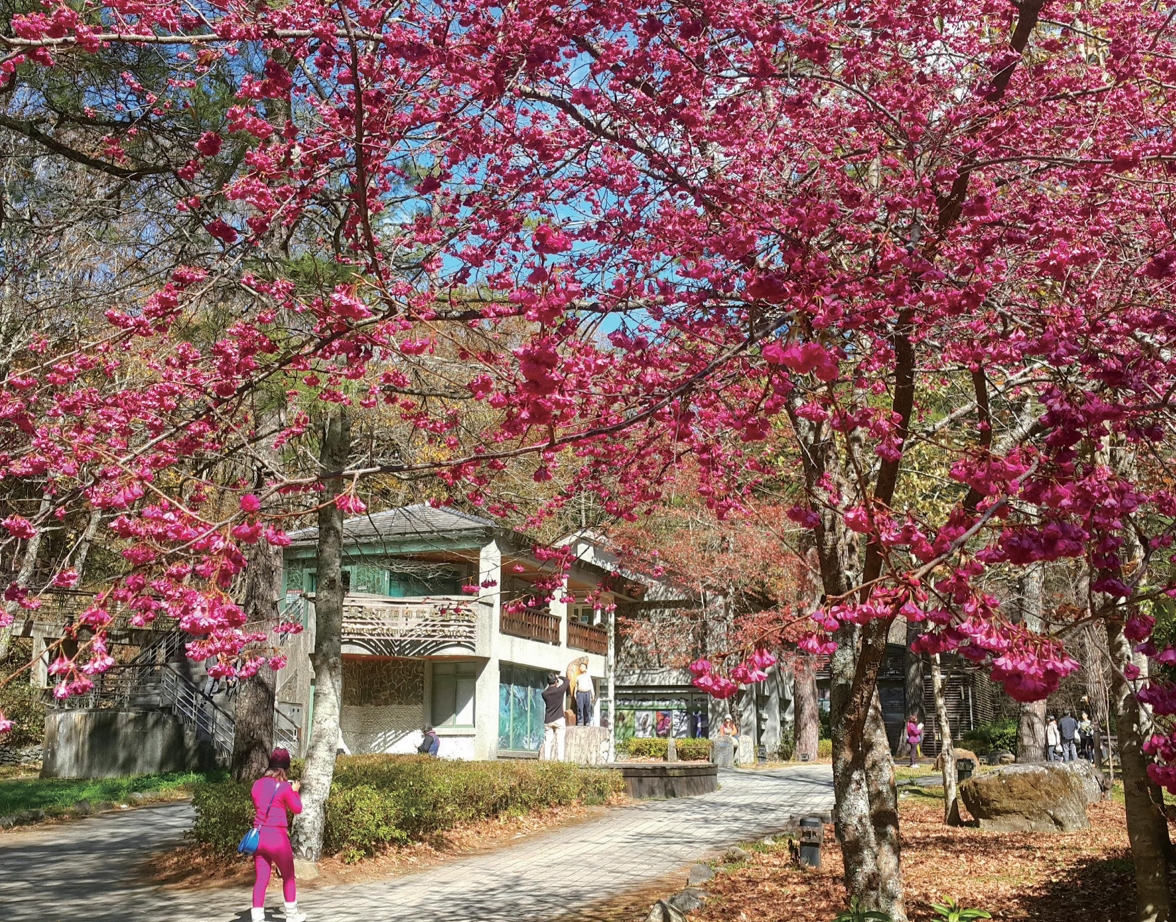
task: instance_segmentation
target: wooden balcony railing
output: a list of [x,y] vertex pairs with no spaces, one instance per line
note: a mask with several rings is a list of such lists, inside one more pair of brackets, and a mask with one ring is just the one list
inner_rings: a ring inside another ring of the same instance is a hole
[[608,648],[608,635],[605,629],[580,623],[576,621],[570,621],[568,628],[568,645],[573,648],[600,655],[606,655]]
[[500,629],[502,633],[524,638],[557,645],[560,643],[560,618],[542,611],[527,609],[522,611],[513,613],[503,610],[500,619]]

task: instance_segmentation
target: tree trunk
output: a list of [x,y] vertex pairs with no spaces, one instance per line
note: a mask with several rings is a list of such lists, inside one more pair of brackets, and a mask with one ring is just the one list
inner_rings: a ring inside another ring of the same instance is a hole
[[1132,648],[1123,631],[1123,618],[1117,613],[1107,618],[1106,625],[1112,676],[1112,705],[1115,710],[1120,767],[1124,791],[1128,832],[1136,879],[1137,919],[1141,922],[1170,922],[1170,910],[1167,824],[1162,799],[1157,800],[1146,770],[1142,733],[1143,718],[1141,706],[1124,676],[1124,669],[1132,663]]
[[347,409],[341,408],[324,422],[320,460],[325,479],[324,502],[318,513],[317,582],[315,597],[316,629],[315,648],[311,658],[314,671],[314,709],[309,743],[302,779],[302,812],[296,826],[297,841],[296,854],[302,859],[314,862],[321,857],[325,827],[325,808],[332,781],[339,739],[342,684],[341,640],[343,596],[342,570],[343,534],[343,511],[332,501],[344,488],[342,473],[350,455],[350,419]]
[[[926,723],[924,703],[924,667],[923,656],[911,650],[911,645],[920,634],[919,625],[913,621],[906,624],[906,650],[904,656],[904,719],[913,713],[917,714],[920,722]],[[909,756],[910,744],[904,731],[900,736],[896,754],[897,757]]]
[[[268,756],[274,745],[274,716],[277,675],[267,663],[241,685],[235,708],[235,729],[231,768],[234,780],[243,781],[259,777],[268,768]],[[279,618],[283,557],[281,548],[264,541],[250,545],[245,576],[244,607],[247,629],[268,634],[275,629]],[[280,469],[281,455],[272,445],[282,423],[280,404],[268,404],[255,411],[258,427],[254,483],[260,490],[266,482],[267,469]]]
[[817,759],[820,724],[819,710],[815,670],[812,657],[806,654],[797,654],[794,661],[794,712],[795,758],[805,762]]
[[958,800],[957,779],[957,768],[945,694],[945,684],[943,680],[939,653],[931,657],[931,674],[936,713],[936,720],[940,736],[940,749],[945,799],[945,823],[951,826],[961,825]]
[[[838,633],[839,645],[831,660],[831,716],[834,758],[835,830],[842,849],[847,894],[858,899],[863,908],[884,912],[895,922],[906,922],[900,863],[897,794],[891,754],[876,686],[871,697],[865,697],[853,686],[857,668],[857,629],[843,627]],[[884,650],[886,626],[873,622],[860,632],[878,641]],[[856,712],[864,699],[865,714]],[[862,727],[860,734],[853,732],[856,726]]]
[[[26,541],[20,566],[14,582],[22,586],[27,586],[34,573],[44,531],[44,519],[48,514],[51,507],[50,494],[44,493],[35,520],[37,527],[35,533]],[[14,616],[13,624],[0,629],[0,662],[7,658],[12,638],[18,627],[17,620],[19,607],[15,602],[5,603],[5,613]]]
[[[1046,749],[1046,700],[1020,704],[1018,718],[1018,733],[1016,757],[1018,762],[1040,762],[1044,760]],[[1025,567],[1018,580],[1020,621],[1030,631],[1041,632],[1043,628],[1044,594],[1044,581],[1045,571],[1043,563]]]
[[[243,781],[259,777],[268,768],[268,756],[273,747],[276,674],[267,662],[253,676],[241,684],[237,699],[234,718],[235,724],[231,769],[234,780]],[[246,574],[244,607],[248,630],[271,632],[277,624],[282,562],[282,548],[263,542],[259,542],[251,546]]]

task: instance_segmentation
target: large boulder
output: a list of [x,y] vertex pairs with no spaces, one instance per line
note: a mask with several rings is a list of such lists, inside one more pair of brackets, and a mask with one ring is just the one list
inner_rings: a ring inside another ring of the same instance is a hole
[[1091,763],[1082,759],[1070,762],[1052,763],[1053,767],[1067,771],[1075,775],[1081,783],[1087,804],[1097,803],[1110,797],[1111,784],[1105,774]]
[[720,768],[731,769],[735,768],[735,747],[732,738],[728,736],[720,736],[712,741],[712,761]]
[[1086,813],[1087,795],[1081,774],[1054,764],[1023,764],[994,769],[972,777],[959,785],[959,796],[967,810],[979,823],[981,829],[998,832],[1067,833],[1086,828],[1090,825]]
[[[979,759],[974,752],[962,748],[954,747],[953,750],[957,764],[960,759],[969,759],[973,761],[974,767],[978,767],[981,763]],[[936,770],[942,772],[943,768],[943,754],[942,753],[936,758],[935,767]]]

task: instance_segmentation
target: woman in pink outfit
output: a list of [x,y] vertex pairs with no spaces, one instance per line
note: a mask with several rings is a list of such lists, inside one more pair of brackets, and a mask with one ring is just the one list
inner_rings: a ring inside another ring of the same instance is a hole
[[264,906],[266,890],[271,877],[272,867],[276,866],[282,879],[287,922],[306,922],[306,915],[298,911],[293,855],[288,833],[287,810],[298,815],[302,809],[299,793],[300,783],[286,780],[290,764],[290,756],[287,750],[278,748],[271,753],[268,771],[253,784],[251,794],[256,813],[254,823],[259,829],[259,846],[255,856],[255,880],[252,903],[252,922],[263,922],[265,915]]

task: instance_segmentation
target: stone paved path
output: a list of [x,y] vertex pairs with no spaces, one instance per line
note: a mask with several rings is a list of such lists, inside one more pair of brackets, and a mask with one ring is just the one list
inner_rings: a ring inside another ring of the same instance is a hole
[[[313,922],[539,922],[569,918],[590,919],[579,911],[597,901],[648,885],[730,845],[782,830],[793,816],[828,812],[832,804],[831,770],[825,765],[766,772],[720,772],[721,791],[702,797],[647,803],[615,809],[590,822],[528,838],[516,844],[456,859],[424,871],[373,882],[308,890],[300,900]],[[0,918],[6,922],[234,922],[248,919],[247,888],[176,892],[159,890],[136,879],[136,868],[148,852],[175,846],[192,819],[188,805],[174,805],[90,818],[65,825],[0,836]],[[275,881],[269,890],[270,919],[280,916],[280,892]]]

